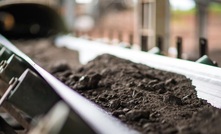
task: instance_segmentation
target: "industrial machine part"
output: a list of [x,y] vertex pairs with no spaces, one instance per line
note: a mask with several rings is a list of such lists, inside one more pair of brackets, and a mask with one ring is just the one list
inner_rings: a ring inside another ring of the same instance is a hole
[[[161,0],[138,0],[138,8],[137,6],[139,21],[138,23],[139,25],[138,29],[139,27],[140,43],[143,51],[148,51],[149,49],[154,47],[155,41],[156,40],[157,40],[156,34],[158,36],[162,36],[163,38],[163,42],[165,42],[164,47],[161,51],[163,51],[167,54],[168,49],[170,44],[168,39],[169,37],[169,21],[170,15],[169,1]],[[143,39],[147,37],[147,41]]]
[[130,60],[136,63],[140,63],[159,69],[173,72],[185,75],[192,80],[193,85],[196,86],[197,93],[199,98],[203,98],[216,107],[221,108],[221,90],[220,86],[221,72],[220,68],[215,67],[207,65],[196,63],[191,61],[187,61],[173,58],[166,57],[164,56],[151,54],[146,52],[142,52],[137,50],[130,50],[122,48],[115,46],[108,46],[103,43],[81,39],[70,36],[62,36],[57,38],[56,42],[57,46],[62,47],[66,47],[70,49],[77,50],[79,53],[79,58],[81,63],[84,64],[93,59],[97,56],[105,53],[114,55],[121,58]]
[[13,81],[9,88],[12,90],[6,100],[30,116],[33,117],[46,113],[60,98],[59,97],[47,83],[41,78],[35,74],[30,70],[28,69],[24,71],[24,72],[18,79],[14,78],[11,80]]
[[1,117],[0,118],[1,130],[5,133],[12,134],[16,134],[16,133],[12,127]]
[[[80,56],[80,60],[84,63],[98,55],[105,53],[112,54],[122,58],[131,60],[135,62],[142,63],[156,68],[183,74],[192,79],[198,93],[199,97],[203,98],[217,107],[221,107],[221,103],[220,88],[220,80],[221,72],[219,68],[209,66],[192,62],[182,60],[174,59],[162,56],[150,54],[149,53],[121,48],[117,46],[110,46],[100,43],[72,37],[73,36],[65,36],[57,38],[56,42],[58,46],[65,46],[71,49],[79,50]],[[8,49],[12,52],[23,61],[27,62],[37,73],[38,77],[39,78],[49,85],[43,86],[44,87],[50,86],[52,92],[57,94],[65,104],[59,107],[67,107],[65,105],[69,108],[64,108],[64,114],[59,118],[63,117],[68,120],[63,120],[63,122],[56,127],[56,123],[53,122],[53,119],[46,122],[45,127],[49,123],[52,129],[48,128],[48,132],[55,131],[55,130],[60,133],[66,130],[66,126],[70,132],[76,132],[74,127],[68,127],[69,126],[67,122],[70,119],[71,124],[75,124],[73,126],[81,124],[78,128],[80,129],[79,131],[85,132],[87,127],[89,128],[88,131],[98,133],[138,133],[126,127],[117,120],[114,119],[108,115],[103,111],[87,100],[63,84],[47,72],[37,65],[29,58],[17,49],[9,42],[4,38],[0,35],[0,42]],[[25,102],[26,94],[21,94],[25,92],[32,97],[30,106],[31,107],[45,103],[38,99],[42,99],[39,95],[39,88],[33,88],[33,91],[38,92],[34,95],[31,91],[27,91],[26,86],[30,85],[24,82],[27,80],[37,79],[32,75],[34,74],[26,70],[17,80],[16,78],[10,82],[10,88],[5,92],[0,103],[8,103],[12,104],[16,106],[21,110],[30,115],[34,117],[40,113],[44,114],[46,110],[41,111],[37,113],[26,106],[27,102]],[[47,119],[54,116],[50,113],[44,117]],[[25,96],[21,99],[17,96]],[[62,129],[57,130],[52,128],[61,128]],[[209,72],[205,72],[205,69],[211,71]],[[207,90],[209,87],[210,91]],[[54,104],[57,102],[56,100]]]
[[2,61],[3,60],[7,60],[12,54],[12,52],[11,52],[4,47],[2,47],[0,51],[0,60]]
[[13,54],[7,59],[9,60],[2,60],[0,63],[0,78],[6,82],[6,83],[10,83],[8,82],[14,77],[18,77],[28,68],[30,68],[30,66],[24,62],[18,57]]
[[199,47],[200,53],[200,57],[196,62],[209,65],[213,66],[217,66],[219,65],[215,62],[217,61],[213,61],[209,58],[208,53],[208,43],[207,39],[203,38],[200,38],[199,41]]
[[[28,57],[11,44],[7,39],[0,35],[0,43],[5,47],[11,51],[24,62],[28,63],[33,69],[34,73],[28,69],[18,78],[14,78],[11,80],[9,88],[5,92],[0,101],[3,107],[5,103],[15,106],[20,110],[31,116],[33,118],[42,115],[44,116],[47,111],[60,99],[69,107],[67,119],[64,124],[59,124],[62,125],[54,129],[61,128],[59,133],[70,132],[107,133],[135,134],[138,132],[127,127],[122,123],[118,120],[112,117],[89,101],[84,98],[74,91],[59,81],[54,77],[50,74],[37,65]],[[19,123],[23,123],[23,127],[28,131],[30,123],[25,122],[24,118],[14,111],[11,114],[20,117],[16,119]],[[58,100],[54,94],[58,94]],[[8,111],[10,114],[11,112],[9,109]],[[64,114],[62,117],[67,116]],[[50,122],[49,124],[54,122]]]
[[[30,127],[30,123],[26,120],[25,116],[22,115],[17,109],[13,107],[14,106],[6,101],[3,102],[3,101],[7,96],[2,96],[1,100],[2,108],[8,113],[18,122],[19,122],[19,126],[20,124],[24,129],[24,131],[28,131]],[[7,93],[5,94],[7,95]]]
[[151,44],[155,44],[153,43],[155,39],[154,35],[155,29],[155,23],[154,25],[155,20],[155,16],[153,15],[155,11],[155,6],[156,2],[153,0],[148,1],[142,0],[140,0],[139,3],[139,9],[138,13],[141,15],[139,15],[140,31],[139,30],[140,38],[141,50],[143,51],[147,51],[151,48],[150,45]]
[[38,124],[33,130],[31,130],[29,134],[51,134],[49,133],[58,134],[71,134],[78,133],[91,134],[95,134],[95,132],[80,118],[79,118],[77,114],[72,111],[71,110],[69,106],[62,101],[61,101],[57,103],[50,111]]

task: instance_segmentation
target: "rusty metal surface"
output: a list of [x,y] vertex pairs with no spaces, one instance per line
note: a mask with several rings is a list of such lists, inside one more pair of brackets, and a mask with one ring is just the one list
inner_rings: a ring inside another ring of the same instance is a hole
[[114,55],[118,57],[130,60],[136,63],[140,63],[159,69],[173,72],[177,73],[182,74],[191,79],[193,84],[196,88],[198,97],[206,100],[214,106],[220,108],[221,108],[221,70],[220,68],[188,61],[162,56],[139,51],[140,50],[131,50],[116,46],[107,45],[103,43],[92,41],[87,40],[79,38],[76,38],[70,35],[65,35],[67,36],[62,36],[56,39],[56,43],[58,47],[67,47],[67,48],[79,51],[80,61],[83,65],[97,56],[106,53]]

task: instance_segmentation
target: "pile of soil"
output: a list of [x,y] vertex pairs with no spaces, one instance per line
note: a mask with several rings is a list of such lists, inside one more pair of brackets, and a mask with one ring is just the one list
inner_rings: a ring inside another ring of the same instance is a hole
[[221,110],[213,107],[204,100],[197,98],[195,87],[191,84],[191,80],[182,75],[155,69],[141,64],[137,64],[130,61],[118,58],[117,57],[105,54],[98,57],[81,67],[76,71],[69,69],[66,65],[65,69],[59,69],[64,67],[64,65],[55,67],[52,72],[57,78],[90,100],[94,102],[129,126],[143,133],[158,133],[173,134],[180,133],[184,134],[195,133],[211,134],[220,133],[221,129],[220,125],[221,121]]
[[49,71],[66,84],[87,98],[94,102],[129,126],[143,133],[217,133],[221,132],[219,125],[221,122],[221,113],[219,109],[213,107],[205,101],[197,98],[195,87],[191,85],[191,80],[187,79],[185,76],[159,70],[140,64],[136,64],[132,62],[109,55],[102,55],[93,60],[86,65],[80,67],[80,64],[78,60],[78,53],[64,48],[56,48],[53,44],[53,39],[38,39],[40,40],[18,41],[12,42],[22,51],[32,58],[32,60],[45,69]]

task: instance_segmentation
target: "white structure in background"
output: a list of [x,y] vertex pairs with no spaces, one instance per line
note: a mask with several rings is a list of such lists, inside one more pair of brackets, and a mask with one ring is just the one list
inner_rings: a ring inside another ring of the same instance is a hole
[[174,10],[189,10],[194,8],[196,4],[195,4],[193,0],[169,0],[170,2],[171,8]]
[[64,13],[64,18],[66,22],[66,24],[69,30],[77,29],[83,31],[87,31],[94,27],[94,22],[93,18],[87,15],[82,15],[78,17],[75,14],[75,8],[76,4],[84,4],[86,5],[91,3],[95,0],[64,0],[64,4],[63,2],[65,8]]
[[[139,3],[137,8],[138,12],[139,26],[139,32],[138,30],[140,37],[140,44],[142,44],[142,50],[147,51],[152,48],[156,45],[156,36],[161,36],[163,39],[164,44],[163,49],[163,51],[167,53],[167,51],[169,47],[169,32],[170,24],[169,26],[170,18],[170,7],[169,0],[139,0]],[[147,39],[144,38],[148,37],[147,38]]]
[[138,9],[139,25],[140,25],[139,28],[140,30],[138,31],[140,36],[140,38],[141,50],[146,51],[154,46],[155,34],[155,33],[156,15],[155,17],[156,9],[156,1],[154,0],[140,0],[138,5]]
[[92,2],[94,0],[76,0],[76,3],[81,4],[87,4]]
[[77,29],[81,31],[85,32],[89,31],[94,27],[95,23],[94,19],[90,16],[88,15],[83,15],[75,18],[74,29]]

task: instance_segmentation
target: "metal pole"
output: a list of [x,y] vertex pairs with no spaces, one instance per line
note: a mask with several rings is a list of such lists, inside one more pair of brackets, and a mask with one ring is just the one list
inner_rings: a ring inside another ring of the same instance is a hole
[[161,53],[163,50],[163,40],[162,36],[157,36],[157,46],[159,49]]
[[[155,20],[156,14],[155,16],[156,4],[156,0],[140,0],[139,3],[140,10],[138,15],[139,17],[139,26],[140,38],[141,50],[143,51],[147,51],[149,47],[153,47],[155,43]],[[144,46],[145,45],[147,46]]]
[[141,50],[144,51],[148,51],[147,42],[148,44],[148,36],[144,35],[142,35],[141,38]]
[[[210,2],[209,0],[195,0],[196,4],[196,10],[197,8],[196,17],[196,44],[200,44],[199,40],[198,39],[202,37],[205,38],[207,38],[207,33],[208,17],[208,10]],[[194,50],[195,55],[193,56],[198,57],[197,55],[201,55],[202,54],[198,53],[200,51],[198,45],[195,45]]]
[[75,4],[74,0],[64,0],[64,4],[65,10],[64,18],[66,22],[66,24],[68,28],[68,30],[72,30],[74,25],[74,4]]
[[156,19],[155,23],[156,35],[160,35],[162,37],[164,44],[162,45],[164,45],[162,50],[160,50],[165,52],[163,53],[167,53],[170,46],[169,47],[170,42],[169,44],[170,30],[170,7],[169,0],[156,0]]
[[207,39],[203,38],[200,38],[199,42],[200,44],[200,57],[205,56],[203,55],[208,55],[208,43]]
[[177,58],[181,59],[182,57],[182,38],[181,37],[177,37],[177,43],[176,41],[177,49]]

